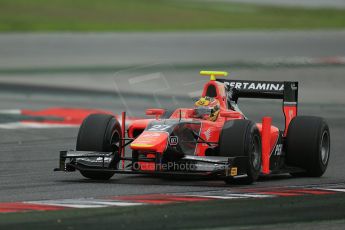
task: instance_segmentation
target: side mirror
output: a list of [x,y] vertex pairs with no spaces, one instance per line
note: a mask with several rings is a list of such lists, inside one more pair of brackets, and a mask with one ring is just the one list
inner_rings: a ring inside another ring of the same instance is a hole
[[234,111],[221,111],[220,114],[221,117],[236,119],[240,119],[244,117],[243,116],[240,112]]
[[152,115],[156,116],[156,119],[160,118],[158,117],[164,114],[165,112],[165,110],[163,109],[157,109],[151,108],[146,110],[146,115]]

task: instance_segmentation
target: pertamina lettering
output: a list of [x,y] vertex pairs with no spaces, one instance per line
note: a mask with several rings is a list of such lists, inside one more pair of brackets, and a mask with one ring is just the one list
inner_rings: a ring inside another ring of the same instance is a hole
[[283,91],[284,89],[284,84],[282,83],[274,83],[256,82],[243,82],[231,81],[233,82],[229,82],[230,87],[241,90],[259,90],[278,91]]

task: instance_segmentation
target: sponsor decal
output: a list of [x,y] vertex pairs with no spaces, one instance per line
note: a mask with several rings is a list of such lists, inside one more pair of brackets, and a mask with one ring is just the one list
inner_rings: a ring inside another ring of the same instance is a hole
[[275,91],[283,91],[284,89],[284,84],[282,83],[275,83],[257,82],[241,82],[231,81],[233,82],[228,82],[228,85],[233,88],[241,90],[258,90]]
[[275,149],[274,155],[277,156],[278,156],[282,155],[282,151],[283,145],[282,144],[278,144]]
[[225,171],[225,175],[228,176],[237,176],[238,174],[238,168],[236,167],[232,167],[230,168],[226,168]]
[[160,132],[159,133],[155,132],[148,132],[146,131],[140,135],[135,141],[135,143],[150,143],[154,142],[162,136],[164,136],[164,134]]
[[169,139],[168,143],[169,141],[169,145],[174,146],[176,146],[178,143],[178,137],[176,136],[170,136]]
[[237,176],[238,172],[237,174],[237,167],[232,167],[230,170],[230,175],[233,176]]
[[203,132],[204,135],[207,141],[210,139],[212,132],[211,128],[208,128],[207,130]]
[[291,89],[293,90],[297,90],[298,88],[296,84],[291,84]]
[[141,136],[146,138],[153,137],[158,137],[162,135],[159,133],[150,132],[146,132],[141,135]]

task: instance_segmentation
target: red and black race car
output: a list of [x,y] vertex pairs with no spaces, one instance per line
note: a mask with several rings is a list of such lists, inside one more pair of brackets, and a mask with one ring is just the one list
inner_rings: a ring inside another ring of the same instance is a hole
[[[209,71],[201,71],[201,75],[210,75],[210,80],[205,85],[200,99],[190,108],[178,108],[170,115],[163,109],[148,109],[145,114],[155,116],[151,119],[139,119],[132,121],[128,127],[125,126],[126,116],[124,111],[120,122],[115,116],[107,114],[92,114],[84,120],[79,130],[75,151],[61,151],[59,166],[55,171],[65,171],[69,172],[78,170],[86,178],[101,180],[108,180],[115,174],[145,174],[188,177],[187,176],[207,177],[222,179],[227,183],[241,181],[249,184],[257,180],[260,175],[266,175],[288,173],[294,176],[304,176],[319,177],[323,175],[328,165],[330,153],[330,134],[328,125],[322,118],[310,116],[297,116],[298,82],[247,81],[241,80],[215,79],[220,76],[226,76],[227,72]],[[256,123],[248,119],[240,110],[238,106],[238,98],[250,98],[279,99],[283,101],[283,112],[285,116],[285,130],[280,130],[271,124],[271,117],[264,117],[261,123]],[[126,147],[131,149],[131,154],[125,154]]]

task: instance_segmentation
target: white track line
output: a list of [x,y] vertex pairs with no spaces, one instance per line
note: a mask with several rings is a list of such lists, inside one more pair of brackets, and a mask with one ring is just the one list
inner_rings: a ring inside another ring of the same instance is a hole
[[341,192],[345,192],[345,189],[339,188],[320,188],[318,189],[329,191]]
[[144,203],[126,202],[120,201],[116,201],[97,199],[89,199],[83,198],[85,199],[70,199],[54,200],[34,201],[25,202],[23,203],[37,204],[48,205],[65,207],[72,208],[99,208],[104,207],[119,206],[123,207],[128,206],[135,206],[144,205]]
[[[106,199],[84,198],[78,199],[65,199],[33,201],[21,202],[24,203],[39,205],[47,205],[64,207],[69,208],[92,208],[115,207],[137,206],[144,205],[151,205],[153,204],[142,202],[131,201],[111,200]],[[173,196],[179,196],[183,197],[188,196],[196,198],[207,198],[219,200],[244,199],[249,199],[254,198],[254,199],[279,197],[279,195],[260,194],[260,192],[252,193],[235,193],[224,190],[222,191],[204,191],[187,193],[167,194]],[[315,187],[311,189],[317,189],[325,191],[345,192],[345,188],[341,187],[340,188],[322,187]],[[293,189],[290,191],[293,192]],[[166,198],[169,200],[169,197]]]
[[179,194],[182,195],[197,197],[201,197],[217,199],[232,199],[251,198],[268,198],[277,197],[274,195],[262,194],[254,193],[256,194],[250,193],[226,193],[228,192],[221,193],[217,191],[213,192],[204,192],[189,194]]
[[21,114],[21,110],[17,109],[9,109],[7,110],[0,110],[0,114],[4,114],[15,115],[20,115]]
[[79,125],[75,125],[57,124],[37,123],[31,122],[12,122],[10,123],[6,123],[0,124],[0,129],[19,129],[36,128],[40,129],[53,128],[70,128],[79,127]]

